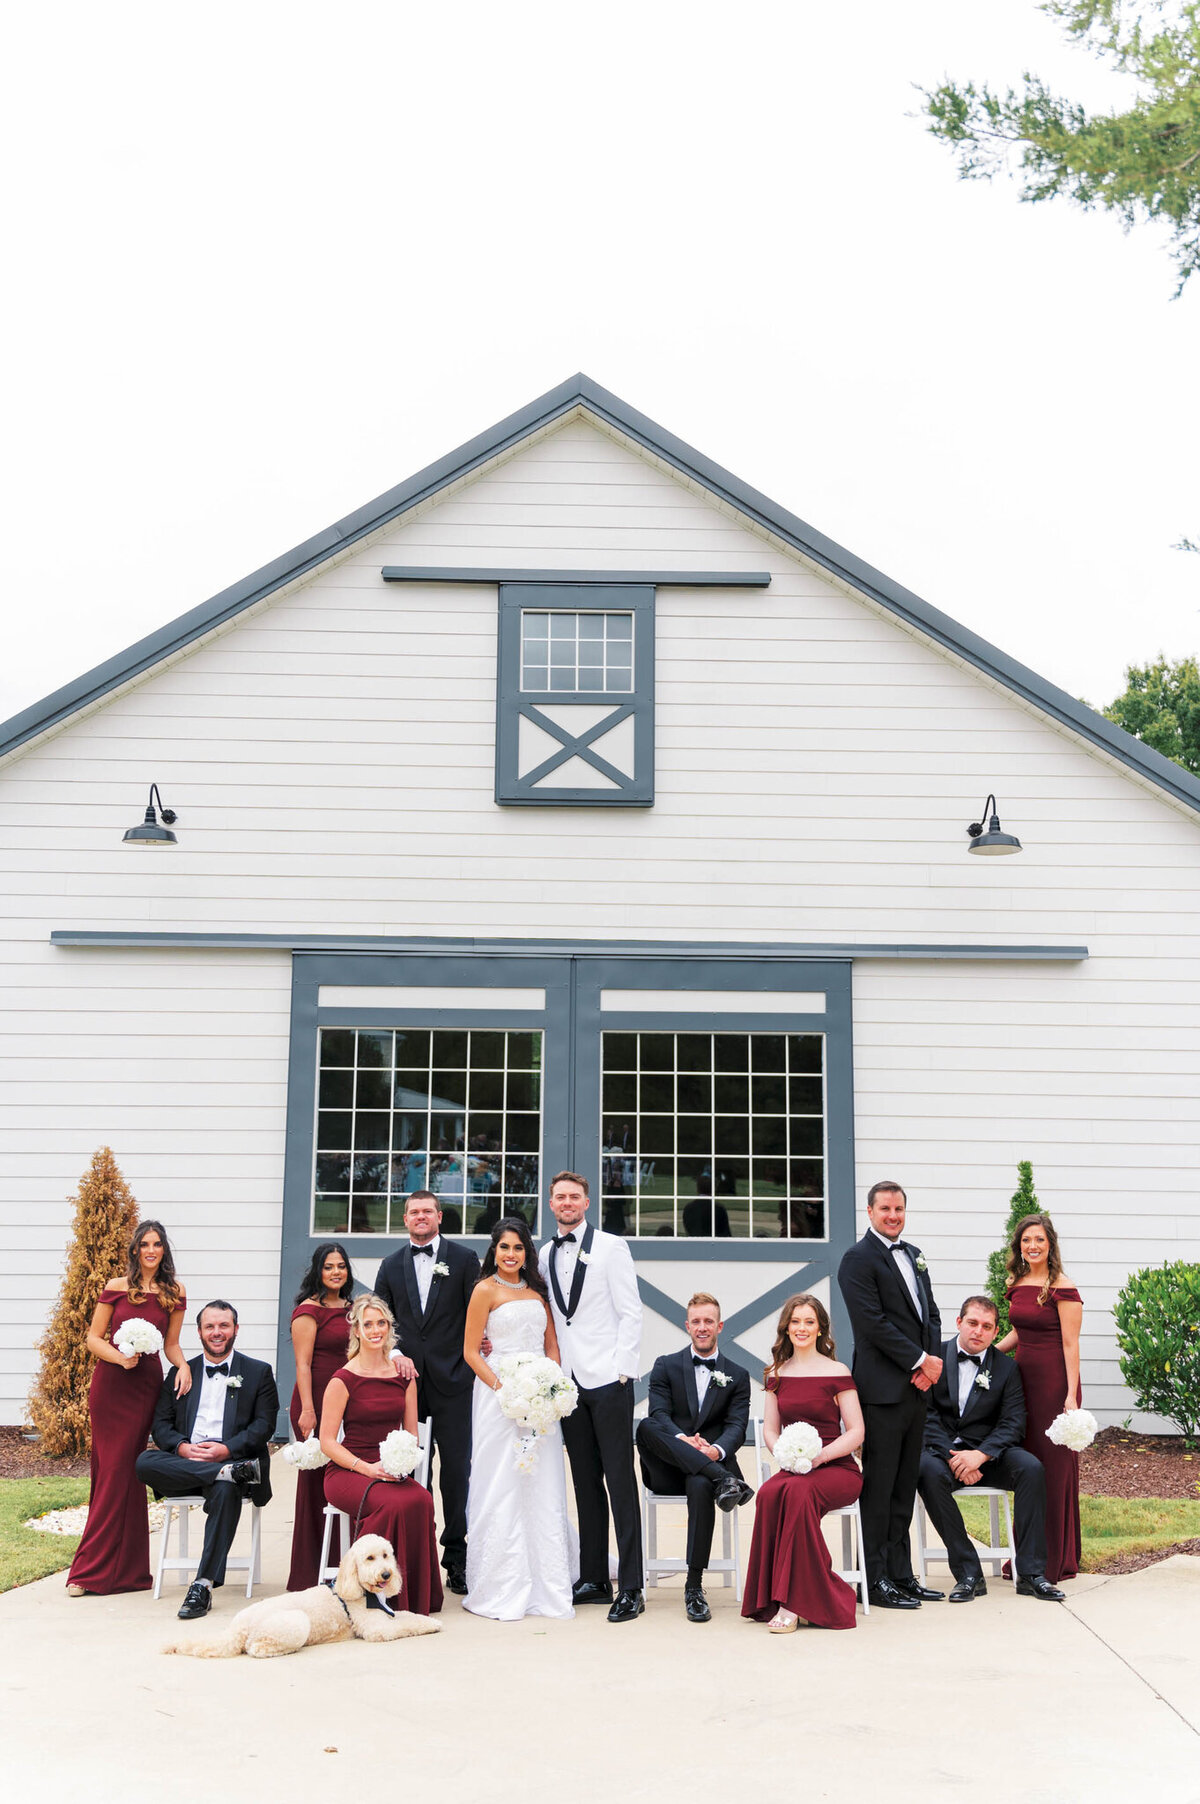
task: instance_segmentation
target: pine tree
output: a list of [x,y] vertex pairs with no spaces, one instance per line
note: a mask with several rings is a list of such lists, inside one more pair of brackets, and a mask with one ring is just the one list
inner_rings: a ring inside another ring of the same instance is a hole
[[60,1294],[48,1328],[38,1347],[43,1362],[28,1404],[32,1424],[40,1434],[43,1451],[53,1457],[85,1457],[90,1451],[88,1392],[94,1361],[85,1341],[97,1300],[106,1282],[125,1269],[129,1243],[138,1220],[137,1205],[109,1147],[101,1147],[95,1154],[77,1189],[73,1237]]
[[1040,1206],[1033,1188],[1032,1163],[1026,1160],[1018,1162],[1019,1188],[1012,1196],[1003,1246],[988,1257],[987,1292],[997,1304],[999,1319],[996,1340],[1001,1339],[1010,1330],[1006,1285],[1007,1269],[1007,1251],[1017,1224],[1026,1215],[1039,1212]]

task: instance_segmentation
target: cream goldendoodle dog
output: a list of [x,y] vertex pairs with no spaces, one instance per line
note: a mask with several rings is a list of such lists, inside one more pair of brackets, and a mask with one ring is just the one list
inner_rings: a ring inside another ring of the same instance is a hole
[[355,1638],[370,1642],[383,1642],[440,1632],[440,1624],[428,1617],[391,1609],[386,1600],[400,1594],[401,1581],[394,1551],[386,1538],[367,1534],[354,1542],[341,1562],[333,1586],[323,1585],[252,1604],[235,1614],[223,1635],[207,1640],[185,1640],[166,1644],[162,1652],[208,1658],[227,1658],[243,1653],[260,1659],[293,1653],[306,1646]]

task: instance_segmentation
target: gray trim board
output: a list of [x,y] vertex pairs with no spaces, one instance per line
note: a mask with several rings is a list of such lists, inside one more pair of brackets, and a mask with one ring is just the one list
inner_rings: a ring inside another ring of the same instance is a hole
[[382,566],[381,575],[385,582],[421,582],[442,584],[501,583],[542,584],[572,587],[600,585],[670,587],[766,588],[772,580],[770,572],[720,572],[511,569],[496,567]]
[[743,482],[580,372],[366,505],[124,651],[0,725],[0,758],[114,690],[434,494],[577,408],[584,409],[881,606],[1188,807],[1200,813],[1200,779],[1143,744]]

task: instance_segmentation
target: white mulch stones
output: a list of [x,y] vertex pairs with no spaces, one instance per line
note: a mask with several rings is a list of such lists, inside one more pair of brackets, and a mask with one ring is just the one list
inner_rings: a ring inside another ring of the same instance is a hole
[[[83,1534],[88,1515],[88,1506],[84,1504],[76,1507],[49,1511],[24,1523],[25,1529],[66,1536],[77,1537]],[[149,1525],[152,1531],[161,1528],[165,1514],[164,1506],[160,1501],[148,1505]]]

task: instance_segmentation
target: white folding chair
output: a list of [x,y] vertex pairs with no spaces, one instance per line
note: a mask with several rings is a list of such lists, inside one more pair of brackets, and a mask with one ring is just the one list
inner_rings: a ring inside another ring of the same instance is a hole
[[[687,1507],[687,1495],[656,1493],[642,1486],[642,1522],[645,1580],[647,1587],[656,1587],[660,1576],[687,1572],[686,1557],[659,1555],[657,1510],[666,1506]],[[724,1587],[734,1585],[737,1602],[742,1600],[740,1553],[739,1511],[721,1512],[722,1556],[709,1559],[705,1572],[720,1576]]]
[[[160,1534],[159,1551],[153,1593],[154,1600],[160,1598],[166,1572],[174,1572],[180,1574],[180,1583],[189,1583],[199,1565],[200,1554],[191,1555],[189,1547],[189,1522],[191,1509],[204,1507],[205,1499],[200,1493],[162,1498],[165,1514]],[[245,1555],[227,1555],[226,1571],[246,1571],[245,1597],[252,1598],[254,1584],[261,1582],[261,1506],[255,1505],[251,1508],[249,1553]],[[170,1556],[169,1545],[173,1522],[178,1528],[178,1555]]]
[[[338,1523],[340,1531],[339,1543],[343,1556],[350,1546],[350,1520],[349,1515],[327,1502],[324,1508],[324,1526],[319,1565],[319,1583],[337,1576],[337,1564],[329,1564],[329,1551],[334,1523]],[[418,1423],[417,1437],[423,1456],[411,1476],[428,1490],[430,1485],[433,1444],[433,1426],[431,1416]]]
[[[869,1614],[870,1607],[865,1569],[863,1532],[860,1506],[857,1498],[853,1503],[825,1512],[829,1516],[840,1520],[842,1565],[834,1568],[838,1576],[858,1591],[864,1615]],[[765,1445],[763,1419],[756,1416],[753,1421],[757,1481],[759,1490],[772,1474],[772,1457]]]
[[[1002,1488],[973,1485],[955,1488],[954,1498],[987,1498],[989,1502],[989,1521],[990,1545],[978,1547],[981,1563],[991,1564],[994,1576],[1000,1576],[1005,1559],[1010,1562],[1011,1578],[1015,1588],[1018,1576],[1009,1493]],[[917,1549],[920,1582],[925,1585],[928,1562],[950,1560],[946,1548],[927,1545],[927,1518],[923,1502],[918,1493],[916,1504]],[[1005,1542],[1000,1541],[1000,1513],[1004,1518]]]

